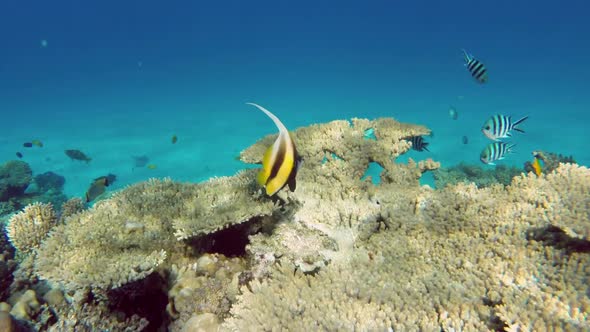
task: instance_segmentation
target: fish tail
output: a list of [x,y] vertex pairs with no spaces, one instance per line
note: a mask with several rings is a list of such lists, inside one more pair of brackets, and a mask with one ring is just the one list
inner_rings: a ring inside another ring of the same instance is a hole
[[514,148],[516,145],[515,143],[511,143],[506,146],[506,152],[508,153],[512,153],[514,152]]
[[520,124],[526,120],[530,116],[526,116],[522,118],[513,123],[512,128],[514,130],[518,131],[522,133],[525,133],[525,131],[517,127]]

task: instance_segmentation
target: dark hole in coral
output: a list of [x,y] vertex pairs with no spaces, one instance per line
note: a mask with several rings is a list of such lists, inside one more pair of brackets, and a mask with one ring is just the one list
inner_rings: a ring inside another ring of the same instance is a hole
[[261,232],[268,233],[272,232],[272,228],[274,227],[274,223],[263,223],[264,218],[255,217],[240,224],[234,225],[222,230],[192,240],[189,244],[195,251],[194,255],[199,255],[203,253],[218,253],[228,257],[233,257],[244,256],[246,253],[246,247],[249,243],[249,235]]
[[551,225],[546,227],[533,229],[529,230],[526,235],[527,239],[542,242],[546,245],[565,250],[568,254],[573,252],[590,253],[590,241],[576,238],[569,236],[561,229]]
[[109,309],[114,312],[119,312],[124,314],[128,318],[135,314],[148,320],[149,324],[144,331],[160,331],[166,327],[169,322],[169,318],[166,312],[166,306],[168,303],[167,293],[165,292],[166,286],[166,282],[162,276],[157,273],[153,273],[141,280],[127,284],[115,289],[108,291],[107,295],[109,300]]

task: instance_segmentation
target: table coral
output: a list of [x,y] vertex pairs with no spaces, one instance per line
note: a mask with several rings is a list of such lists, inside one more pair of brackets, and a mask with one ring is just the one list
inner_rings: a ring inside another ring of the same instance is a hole
[[270,215],[277,208],[272,201],[264,197],[257,199],[253,195],[257,188],[253,188],[255,172],[251,169],[231,177],[218,178],[199,184],[179,184],[168,179],[162,180],[154,179],[125,188],[110,198],[99,202],[91,209],[70,216],[65,223],[56,227],[41,249],[35,267],[41,277],[64,285],[68,289],[91,287],[110,289],[145,277],[163,263],[169,253],[182,250],[183,243],[176,241],[214,232],[259,216]]

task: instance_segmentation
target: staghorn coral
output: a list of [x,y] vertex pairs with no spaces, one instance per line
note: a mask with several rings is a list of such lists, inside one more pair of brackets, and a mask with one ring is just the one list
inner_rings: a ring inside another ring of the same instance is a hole
[[57,223],[57,219],[53,207],[50,203],[36,203],[26,206],[24,210],[12,216],[7,226],[7,234],[11,243],[21,253],[26,255],[31,253],[38,248],[42,240],[46,237],[48,233]]

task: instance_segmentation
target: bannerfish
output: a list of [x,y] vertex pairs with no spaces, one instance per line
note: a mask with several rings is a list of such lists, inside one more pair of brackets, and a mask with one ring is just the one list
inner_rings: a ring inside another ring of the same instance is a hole
[[452,106],[450,106],[449,111],[449,115],[451,119],[456,120],[458,119],[458,111]]
[[423,151],[429,151],[427,147],[430,143],[426,142],[422,136],[412,136],[412,137],[408,139],[412,144],[412,149],[422,152]]
[[528,115],[522,118],[515,122],[513,122],[511,116],[507,116],[498,114],[489,118],[483,125],[481,130],[484,135],[490,139],[497,141],[502,138],[506,138],[511,137],[511,131],[514,130],[519,132],[524,133],[524,130],[516,127],[528,118]]
[[24,144],[23,142],[23,147],[29,148],[33,146],[34,145],[30,142],[25,142]]
[[31,142],[32,144],[32,145],[38,146],[36,147],[43,147],[43,143],[40,140],[36,139]]
[[19,159],[23,157],[22,153],[18,152],[16,152],[16,155]]
[[83,152],[79,150],[69,149],[71,150],[66,150],[64,151],[67,156],[71,158],[71,160],[75,160],[84,161],[88,164],[91,160],[91,158],[90,158],[83,153]]
[[287,185],[292,192],[296,189],[296,175],[302,163],[303,159],[298,155],[296,147],[287,129],[283,124],[276,116],[266,109],[254,103],[246,103],[254,106],[266,114],[275,124],[279,130],[279,135],[273,144],[267,148],[262,161],[262,169],[258,174],[258,183],[265,187],[267,195],[272,196]]
[[488,80],[488,75],[487,70],[483,63],[475,58],[465,50],[463,49],[464,58],[465,62],[465,65],[471,74],[474,79],[479,83],[486,83]]
[[480,159],[482,163],[491,165],[495,165],[495,161],[504,159],[506,155],[513,152],[512,150],[516,144],[512,144],[501,142],[493,142],[484,148],[480,155]]
[[174,144],[178,141],[178,137],[175,135],[173,135],[171,139],[172,144]]

